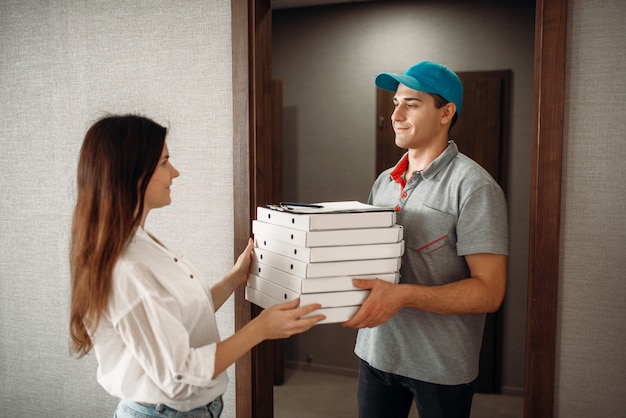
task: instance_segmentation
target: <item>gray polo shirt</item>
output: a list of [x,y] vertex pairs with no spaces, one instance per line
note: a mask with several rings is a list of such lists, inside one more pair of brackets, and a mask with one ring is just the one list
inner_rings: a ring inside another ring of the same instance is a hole
[[[481,253],[508,254],[508,231],[506,202],[502,190],[491,176],[475,162],[459,152],[455,143],[451,140],[446,150],[423,171],[414,173],[410,181],[405,185],[402,176],[408,165],[407,154],[395,166],[383,172],[374,183],[369,200],[370,204],[382,206],[396,206],[398,223],[403,225],[406,250],[402,262],[400,282],[430,285],[441,285],[470,277],[470,273],[464,255]],[[453,385],[471,382],[477,377],[479,357],[485,318],[485,314],[459,315],[444,315],[431,313],[412,308],[404,308],[388,321],[372,329],[359,330],[355,350],[356,354],[376,369],[432,383]]]

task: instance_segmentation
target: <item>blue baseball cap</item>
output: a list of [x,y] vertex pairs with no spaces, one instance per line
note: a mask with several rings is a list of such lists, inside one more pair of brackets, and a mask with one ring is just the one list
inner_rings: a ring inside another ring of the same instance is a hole
[[375,83],[378,88],[395,92],[400,83],[412,89],[433,94],[438,94],[447,101],[456,104],[456,114],[460,116],[463,96],[463,88],[461,80],[452,70],[441,64],[428,61],[423,61],[414,65],[408,69],[402,74],[389,73],[385,72],[378,74],[375,79]]

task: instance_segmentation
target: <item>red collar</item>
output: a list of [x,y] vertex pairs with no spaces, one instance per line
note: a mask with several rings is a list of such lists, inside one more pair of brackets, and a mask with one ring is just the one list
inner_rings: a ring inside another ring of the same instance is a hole
[[408,159],[408,152],[397,164],[390,174],[391,178],[403,188],[405,187],[406,183],[403,176],[406,171],[407,171],[409,162]]

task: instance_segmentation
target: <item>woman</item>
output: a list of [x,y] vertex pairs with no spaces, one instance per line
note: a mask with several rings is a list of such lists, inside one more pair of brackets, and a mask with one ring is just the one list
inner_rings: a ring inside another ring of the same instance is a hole
[[169,161],[165,128],[144,117],[126,115],[105,117],[94,124],[88,131],[83,142],[78,165],[78,195],[73,219],[70,258],[72,281],[70,328],[72,351],[81,357],[94,350],[98,363],[98,381],[110,394],[121,398],[115,417],[162,417],[184,412],[181,416],[219,416],[227,383],[226,369],[251,348],[266,339],[284,338],[308,330],[325,317],[321,315],[300,319],[321,306],[313,305],[298,308],[298,300],[268,308],[228,339],[220,341],[214,314],[237,287],[246,282],[253,246],[251,240],[230,271],[211,288],[201,274],[178,253],[168,248],[143,228],[150,210],[171,204],[170,186],[179,173]]

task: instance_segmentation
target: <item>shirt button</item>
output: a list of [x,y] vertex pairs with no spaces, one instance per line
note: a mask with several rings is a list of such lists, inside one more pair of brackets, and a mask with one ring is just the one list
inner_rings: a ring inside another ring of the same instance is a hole
[[395,211],[398,212],[402,209],[401,208],[398,204],[395,208]]
[[193,276],[195,275],[191,274],[188,276],[192,279],[195,277]]
[[174,262],[178,262],[178,258],[174,257],[173,260]]
[[407,194],[406,192],[402,192],[401,196],[404,200],[405,198],[406,200]]

